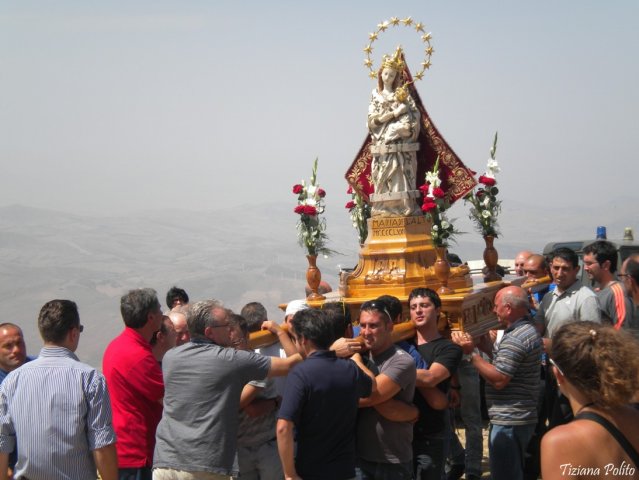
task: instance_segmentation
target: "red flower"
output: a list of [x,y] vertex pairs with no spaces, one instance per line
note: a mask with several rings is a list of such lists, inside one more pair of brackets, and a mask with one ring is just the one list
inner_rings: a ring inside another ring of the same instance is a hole
[[313,216],[317,215],[317,211],[316,207],[308,205],[307,205],[303,207],[304,211],[303,213],[309,216]]
[[421,208],[423,212],[428,212],[436,208],[438,206],[437,205],[432,199],[427,197],[424,201],[424,202]]
[[352,194],[353,193],[353,189],[351,185],[350,184],[346,193],[348,194]]
[[445,194],[444,190],[438,187],[433,189],[433,196],[437,198],[442,198],[446,195]]
[[493,178],[482,175],[482,176],[479,177],[479,182],[487,186],[493,186],[496,184],[496,180]]
[[354,201],[350,201],[346,203],[345,208],[350,209],[348,210],[355,208],[356,205]]
[[429,185],[427,182],[419,187],[419,190],[422,191],[423,195],[427,195],[429,187]]
[[321,189],[323,188],[318,188],[317,193],[320,198],[324,198],[326,194],[325,190]]
[[479,197],[483,196],[486,193],[485,190],[481,189],[478,189],[476,193],[476,196]]
[[304,212],[305,206],[303,205],[299,205],[294,208],[294,212],[298,214],[303,214]]
[[292,192],[297,195],[303,192],[303,186],[299,184],[297,184],[293,186]]

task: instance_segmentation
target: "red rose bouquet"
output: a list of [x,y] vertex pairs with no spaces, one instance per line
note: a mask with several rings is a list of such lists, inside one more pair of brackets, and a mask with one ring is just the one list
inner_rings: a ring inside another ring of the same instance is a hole
[[474,221],[477,231],[484,236],[490,235],[497,237],[499,233],[498,228],[497,218],[501,208],[501,201],[496,198],[499,192],[495,175],[501,170],[495,158],[498,136],[496,131],[494,138],[493,144],[490,150],[490,157],[488,161],[485,173],[478,178],[480,185],[465,197],[465,201],[471,203],[469,218]]
[[298,195],[298,205],[294,208],[294,212],[300,216],[297,225],[299,245],[306,249],[309,255],[316,255],[320,254],[327,255],[333,252],[325,246],[328,238],[325,232],[326,226],[325,219],[321,218],[321,215],[324,211],[324,199],[326,192],[317,185],[317,171],[318,159],[316,158],[313,165],[312,174],[308,186],[304,180],[299,184],[294,185],[292,189],[293,194]]

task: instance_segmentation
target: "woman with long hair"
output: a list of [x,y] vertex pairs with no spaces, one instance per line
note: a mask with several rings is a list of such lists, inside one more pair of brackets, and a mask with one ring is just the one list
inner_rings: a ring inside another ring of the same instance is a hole
[[542,476],[544,480],[563,479],[639,479],[639,411],[631,405],[632,398],[639,390],[639,342],[628,333],[595,323],[583,321],[565,325],[557,331],[553,339],[551,354],[551,361],[560,391],[569,399],[575,419],[570,423],[553,428],[543,437],[541,447]]

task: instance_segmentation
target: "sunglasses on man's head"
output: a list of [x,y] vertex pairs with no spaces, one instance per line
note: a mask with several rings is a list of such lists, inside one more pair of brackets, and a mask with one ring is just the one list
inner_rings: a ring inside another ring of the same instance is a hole
[[363,303],[361,307],[361,311],[368,311],[373,310],[385,314],[388,318],[388,319],[392,321],[392,318],[389,312],[388,305],[384,302],[380,300],[373,300],[371,301],[367,301]]

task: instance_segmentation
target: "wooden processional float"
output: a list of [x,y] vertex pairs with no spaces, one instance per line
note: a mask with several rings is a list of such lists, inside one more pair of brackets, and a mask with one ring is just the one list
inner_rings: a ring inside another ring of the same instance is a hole
[[[341,271],[339,275],[339,291],[324,297],[317,294],[317,285],[310,285],[313,292],[307,299],[308,306],[321,309],[326,302],[338,301],[343,303],[356,324],[361,305],[382,295],[393,295],[403,303],[403,322],[394,327],[396,341],[414,336],[414,329],[409,319],[408,296],[414,288],[427,287],[437,291],[442,301],[439,329],[445,334],[451,330],[461,330],[477,336],[500,327],[493,310],[495,294],[507,285],[541,288],[550,282],[549,277],[527,285],[523,277],[500,277],[495,274],[497,254],[492,245],[493,237],[486,238],[487,247],[483,254],[489,273],[475,282],[467,265],[449,266],[446,247],[433,242],[432,217],[423,214],[418,203],[425,191],[427,172],[436,171],[447,200],[450,204],[472,193],[477,184],[473,171],[466,167],[437,130],[423,104],[414,84],[430,66],[431,46],[429,33],[425,33],[421,23],[394,18],[380,24],[364,50],[367,56],[365,64],[370,70],[369,76],[377,80],[377,88],[372,92],[368,115],[369,132],[345,177],[353,192],[366,202],[372,212],[367,221],[367,237],[360,247],[358,264],[354,269]],[[399,46],[393,56],[384,56],[380,70],[373,70],[371,56],[372,46],[378,35],[393,26],[404,26],[416,29],[425,45],[426,56],[421,70],[412,76],[405,61],[403,52]],[[251,334],[251,346],[255,348],[273,343],[277,339],[267,331]],[[313,277],[319,282],[315,269]]]

